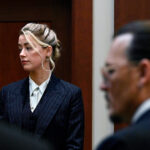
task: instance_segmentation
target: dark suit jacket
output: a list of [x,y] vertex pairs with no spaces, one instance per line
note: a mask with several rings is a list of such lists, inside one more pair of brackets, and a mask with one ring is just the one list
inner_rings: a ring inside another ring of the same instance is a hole
[[0,126],[0,150],[52,150],[54,149],[50,148],[50,145],[48,145],[43,141],[36,139],[37,138],[33,136],[28,133],[23,132],[19,130],[18,129],[8,125],[9,124],[3,123],[1,121]]
[[147,111],[146,113],[139,118],[137,122],[133,124],[128,127],[117,132],[113,135],[104,140],[98,147],[97,150],[150,150],[150,111]]
[[[81,90],[77,87],[71,84],[57,78],[52,74],[51,79],[41,99],[40,104],[40,112],[38,116],[34,134],[39,137],[47,139],[56,149],[60,150],[83,150],[84,126],[84,120],[83,105],[81,93]],[[29,80],[27,77],[26,79],[10,84],[2,88],[0,95],[0,109],[1,119],[7,120],[10,123],[20,127],[21,129],[22,123],[22,110],[24,101],[27,99],[29,100]]]

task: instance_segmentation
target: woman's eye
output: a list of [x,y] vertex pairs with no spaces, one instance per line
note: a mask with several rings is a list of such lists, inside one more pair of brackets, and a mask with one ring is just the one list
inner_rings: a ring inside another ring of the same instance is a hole
[[26,47],[27,52],[28,51],[32,50],[32,48],[30,47]]
[[19,52],[23,51],[22,50],[22,48],[18,48]]

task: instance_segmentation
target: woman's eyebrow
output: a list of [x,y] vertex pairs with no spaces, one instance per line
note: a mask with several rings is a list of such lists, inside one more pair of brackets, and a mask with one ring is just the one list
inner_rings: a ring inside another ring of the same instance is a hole
[[[26,45],[24,46],[30,45],[28,42],[24,43],[23,45]],[[23,44],[18,43],[18,46],[20,46]]]

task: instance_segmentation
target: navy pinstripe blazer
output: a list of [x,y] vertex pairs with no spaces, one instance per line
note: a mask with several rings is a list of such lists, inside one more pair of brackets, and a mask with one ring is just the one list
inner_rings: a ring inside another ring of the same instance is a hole
[[[40,112],[37,119],[35,130],[34,134],[39,137],[47,139],[57,150],[83,150],[84,128],[84,116],[82,96],[80,88],[76,87],[76,86],[64,81],[57,78],[52,74],[51,79],[41,99],[42,103],[40,105]],[[3,87],[0,92],[0,115],[1,119],[6,120],[10,123],[20,127],[22,126],[22,114],[23,104],[25,99],[29,99],[29,78],[27,78],[16,82],[15,82]]]
[[150,111],[148,111],[140,117],[138,121],[133,124],[128,127],[127,127],[124,129],[120,130],[113,135],[107,138],[98,146],[96,150],[150,150]]

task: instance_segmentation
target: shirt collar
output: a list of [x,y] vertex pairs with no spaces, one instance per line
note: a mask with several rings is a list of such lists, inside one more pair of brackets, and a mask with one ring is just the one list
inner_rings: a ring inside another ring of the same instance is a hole
[[30,96],[31,96],[34,90],[38,87],[39,87],[40,92],[43,94],[50,80],[51,76],[51,71],[48,78],[48,79],[44,81],[41,85],[38,85],[32,80],[30,76],[29,77],[29,84]]
[[134,114],[132,119],[132,123],[136,122],[146,111],[150,110],[150,98],[148,99],[141,104],[138,108]]

